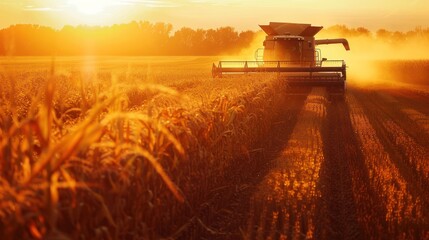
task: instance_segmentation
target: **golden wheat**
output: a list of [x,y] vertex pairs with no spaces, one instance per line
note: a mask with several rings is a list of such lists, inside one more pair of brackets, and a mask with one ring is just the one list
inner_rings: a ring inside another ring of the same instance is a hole
[[[206,75],[201,79],[201,69],[192,74],[176,68],[162,73],[155,73],[155,69],[147,66],[115,75],[111,69],[107,71],[96,69],[93,73],[77,72],[62,65],[57,68],[53,63],[50,71],[46,65],[36,66],[31,70],[4,70],[2,77],[9,82],[1,91],[1,122],[0,157],[1,161],[0,212],[2,234],[11,238],[34,238],[38,239],[66,236],[73,238],[128,238],[132,236],[145,236],[156,239],[163,234],[171,234],[177,224],[184,224],[190,219],[183,215],[206,201],[204,197],[193,192],[207,192],[221,184],[222,174],[242,152],[235,151],[238,143],[244,149],[249,149],[269,127],[274,115],[280,108],[282,93],[277,91],[278,83],[273,79],[257,79],[241,78],[214,80]],[[36,96],[26,89],[38,90]],[[10,98],[18,93],[23,97]],[[161,64],[158,69],[167,67]]]

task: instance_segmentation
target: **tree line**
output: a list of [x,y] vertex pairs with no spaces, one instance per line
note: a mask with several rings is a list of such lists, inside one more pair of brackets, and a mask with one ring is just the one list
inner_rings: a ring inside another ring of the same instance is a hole
[[398,31],[393,31],[387,30],[383,28],[373,32],[366,28],[362,27],[350,28],[344,25],[336,25],[323,29],[320,35],[322,35],[325,37],[329,36],[334,37],[345,37],[343,38],[354,37],[368,38],[370,39],[383,41],[386,43],[398,44],[399,43],[405,42],[411,39],[418,39],[423,40],[429,43],[429,27],[425,28],[421,27],[416,27],[415,29],[404,32]]
[[[58,30],[45,26],[25,24],[15,25],[0,30],[0,55],[14,55],[18,56],[33,55],[56,55],[60,56],[67,55],[220,55],[237,54],[243,49],[250,47],[253,41],[261,31],[237,31],[231,27],[222,27],[215,29],[193,29],[184,27],[174,32],[172,24],[162,23],[153,23],[146,21],[134,22],[124,24],[118,24],[110,26],[66,26]],[[418,38],[429,44],[429,28],[417,28],[409,32],[390,31],[383,29],[373,32],[363,27],[355,28],[349,28],[343,25],[335,25],[324,30],[317,36],[336,37],[362,37],[382,40],[394,44],[404,42],[411,38]]]
[[134,22],[109,26],[65,26],[59,30],[37,25],[16,25],[0,30],[0,55],[83,55],[213,55],[238,53],[241,49],[249,46],[256,35],[254,31],[245,31],[239,32],[231,27],[204,30],[184,27],[172,33],[173,25],[164,23],[152,23],[146,21],[142,22]]

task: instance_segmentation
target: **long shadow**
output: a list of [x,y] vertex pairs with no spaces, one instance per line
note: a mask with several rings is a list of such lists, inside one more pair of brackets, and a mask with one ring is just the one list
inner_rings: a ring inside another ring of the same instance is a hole
[[424,96],[415,92],[415,91],[404,89],[402,90],[387,90],[387,94],[388,93],[393,96],[399,100],[401,104],[411,108],[414,108],[427,116],[429,116],[429,96]]
[[[340,99],[339,101],[333,100],[327,107],[327,119],[322,132],[323,141],[324,159],[321,167],[318,185],[321,191],[322,196],[317,205],[316,216],[316,237],[319,239],[364,239],[364,234],[357,218],[355,199],[353,193],[353,184],[350,161],[363,163],[357,151],[359,147],[351,127],[350,115],[346,103]],[[364,170],[364,166],[359,169]]]
[[[382,200],[378,194],[371,186],[370,174],[365,162],[365,157],[361,149],[361,144],[359,139],[353,128],[350,110],[350,105],[348,101],[342,102],[332,102],[327,109],[328,112],[327,121],[323,132],[325,161],[321,167],[319,187],[321,188],[322,196],[318,204],[317,212],[319,224],[316,230],[316,237],[319,239],[390,239],[394,236],[389,230],[389,225],[386,221],[386,210]],[[352,89],[346,94],[351,95],[359,95],[363,93],[356,89]]]
[[263,180],[266,175],[270,172],[270,162],[278,156],[287,143],[297,121],[298,116],[304,104],[308,90],[298,95],[291,95],[286,98],[285,107],[285,111],[280,112],[266,137],[257,144],[259,150],[249,153],[251,164],[247,161],[236,161],[246,163],[233,166],[225,173],[225,180],[231,184],[216,191],[215,201],[211,202],[206,214],[202,217],[207,225],[216,230],[216,233],[208,231],[201,231],[201,234],[196,238],[201,239],[242,239],[242,227],[246,225],[248,214],[251,208],[251,198],[257,187]]
[[[371,101],[382,113],[388,117],[407,132],[416,142],[425,147],[429,147],[429,135],[418,126],[416,122],[412,120],[401,111],[408,108],[414,109],[420,112],[425,115],[429,115],[429,98],[424,101],[419,101],[418,99],[414,99],[414,101],[410,99],[404,99],[400,97],[395,97],[398,101],[393,102],[393,103],[385,101],[382,97],[381,98],[378,92],[367,90],[365,96],[366,99]],[[419,105],[426,106],[421,108],[417,107],[418,106]],[[422,111],[422,109],[426,110],[426,114]],[[390,95],[396,96],[391,93]]]

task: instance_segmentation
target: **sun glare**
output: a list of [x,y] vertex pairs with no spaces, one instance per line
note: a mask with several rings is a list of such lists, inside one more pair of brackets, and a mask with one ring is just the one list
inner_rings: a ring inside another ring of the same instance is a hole
[[88,15],[95,15],[101,13],[109,5],[109,1],[101,0],[74,0],[70,2],[76,9],[79,12]]

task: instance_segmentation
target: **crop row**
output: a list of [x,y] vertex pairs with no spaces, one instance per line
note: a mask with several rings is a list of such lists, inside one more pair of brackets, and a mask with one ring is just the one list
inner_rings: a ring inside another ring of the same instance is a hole
[[286,146],[274,162],[269,174],[265,177],[263,182],[259,187],[252,199],[252,211],[249,215],[249,221],[245,238],[250,239],[262,239],[279,237],[295,239],[303,237],[308,238],[314,238],[316,233],[315,231],[317,223],[316,212],[316,204],[321,196],[320,189],[318,185],[321,166],[324,160],[323,149],[322,129],[326,116],[326,91],[322,88],[314,88],[308,96],[298,117],[297,122]]
[[403,109],[402,112],[407,115],[409,119],[410,119],[418,125],[422,129],[428,134],[429,134],[429,117],[428,117],[422,113],[414,109]]
[[[386,229],[382,236],[387,237],[412,236],[416,223],[418,226],[422,224],[422,204],[420,199],[411,193],[406,181],[395,164],[390,154],[385,148],[377,134],[376,130],[369,120],[367,114],[354,95],[350,95],[347,99],[349,105],[351,121],[361,147],[362,154],[367,172],[368,172],[370,188],[378,195],[384,209],[380,214],[384,214],[376,218],[386,221],[380,223],[379,229]],[[381,233],[372,232],[371,235],[375,236]],[[361,221],[366,221],[369,217],[361,219]],[[361,224],[368,226],[365,222]],[[376,213],[367,213],[371,215]],[[354,193],[358,195],[361,193]]]

